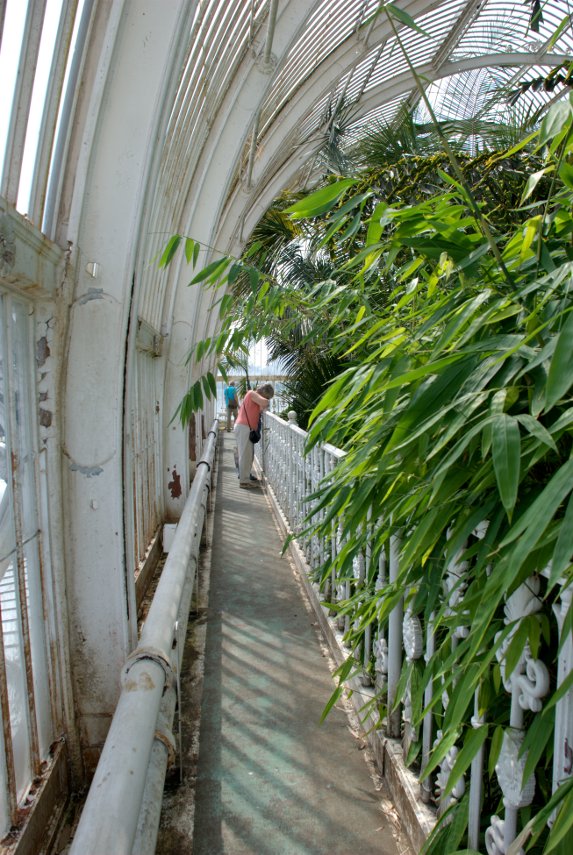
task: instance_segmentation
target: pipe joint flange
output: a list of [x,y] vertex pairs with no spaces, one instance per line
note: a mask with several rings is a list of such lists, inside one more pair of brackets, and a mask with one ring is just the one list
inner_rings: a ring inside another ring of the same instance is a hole
[[124,688],[127,682],[129,672],[134,665],[145,660],[150,660],[156,663],[163,669],[165,676],[165,684],[164,691],[175,683],[175,674],[173,666],[171,662],[161,651],[154,648],[142,647],[133,651],[127,658],[122,671],[121,678],[121,683]]
[[163,730],[157,728],[154,734],[155,739],[163,744],[167,752],[167,768],[170,769],[175,765],[176,759],[176,745],[174,737],[171,731],[167,729]]

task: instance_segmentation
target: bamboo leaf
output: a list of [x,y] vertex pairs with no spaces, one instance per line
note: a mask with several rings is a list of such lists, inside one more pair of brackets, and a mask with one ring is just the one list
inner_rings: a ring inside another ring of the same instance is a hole
[[159,262],[159,268],[166,267],[170,263],[182,239],[182,235],[176,234],[170,238],[164,250]]
[[552,852],[557,852],[557,847],[562,843],[566,843],[566,847],[560,849],[561,854],[570,853],[573,845],[573,793],[569,792],[563,801],[552,826],[548,841],[543,851],[547,855]]
[[418,26],[410,15],[392,3],[387,3],[384,8],[393,17],[401,23],[411,29],[425,36],[430,37],[430,34]]
[[573,312],[570,311],[558,336],[557,342],[548,373],[544,410],[550,410],[569,390],[573,382]]
[[[212,387],[206,374],[201,379],[202,387],[205,398],[208,400],[210,399],[212,392]],[[216,393],[216,387],[215,389],[215,395]]]
[[551,560],[551,568],[548,583],[548,592],[555,586],[564,572],[571,563],[573,558],[573,494],[569,500],[563,519],[560,523],[558,536],[554,551]]
[[185,243],[185,256],[188,264],[192,262],[194,267],[195,252],[196,242],[190,238],[186,238]]
[[544,753],[547,745],[553,737],[554,731],[554,713],[547,714],[545,710],[539,715],[535,716],[525,736],[521,751],[526,757],[522,781],[526,782],[535,770],[539,761]]
[[217,393],[216,379],[210,371],[207,375],[207,380],[210,388],[212,397],[216,399]]
[[524,190],[522,196],[520,203],[522,205],[533,192],[539,182],[548,172],[553,171],[554,167],[553,166],[549,166],[536,172],[529,176]]
[[547,112],[541,124],[539,135],[539,144],[542,146],[554,138],[565,130],[570,122],[573,114],[572,105],[568,99],[561,99],[551,106]]
[[253,267],[248,267],[247,272],[250,284],[252,290],[255,291],[258,285],[261,275],[259,271]]
[[528,625],[524,619],[519,624],[511,636],[511,640],[509,644],[504,657],[505,677],[507,680],[512,675],[522,656],[526,641],[528,640]]
[[553,451],[557,452],[557,447],[555,441],[549,432],[538,420],[528,414],[518,414],[516,417],[517,421],[524,426],[527,431],[538,439],[542,443],[550,447]]
[[519,427],[515,419],[504,413],[494,417],[492,424],[492,456],[497,485],[503,505],[510,519],[516,502],[520,475],[520,463],[521,451]]
[[573,671],[570,671],[548,701],[544,709],[544,712],[551,710],[559,701],[573,686]]
[[459,752],[449,775],[446,787],[444,793],[446,795],[451,792],[458,780],[465,772],[478,752],[484,744],[488,734],[488,727],[484,725],[477,728],[469,728],[466,734],[463,747]]
[[494,776],[495,766],[499,757],[503,743],[504,732],[503,727],[497,726],[494,730],[491,742],[488,761],[488,771],[490,778]]
[[220,276],[229,264],[229,260],[226,256],[222,258],[213,261],[205,267],[191,280],[190,285],[197,284],[208,280],[212,282]]
[[454,745],[458,737],[457,731],[453,730],[448,730],[435,746],[431,754],[425,767],[421,770],[420,775],[422,780],[426,778],[437,768],[448,752]]
[[238,263],[233,263],[228,273],[227,278],[228,283],[231,285],[235,282],[243,271],[243,266]]
[[[325,706],[322,713],[320,721],[323,722],[344,691],[346,682],[356,673],[361,670],[353,656],[348,656],[344,663],[337,670],[334,676],[338,676],[338,685]],[[352,671],[353,666],[355,670],[353,675]]]
[[298,202],[285,209],[285,213],[290,215],[292,219],[301,219],[318,216],[327,212],[332,209],[349,188],[355,185],[356,181],[353,179],[343,179],[318,189]]
[[573,489],[573,460],[570,459],[555,473],[525,513],[520,517],[500,544],[502,548],[523,535],[520,541],[526,552],[533,548],[539,539],[561,503]]

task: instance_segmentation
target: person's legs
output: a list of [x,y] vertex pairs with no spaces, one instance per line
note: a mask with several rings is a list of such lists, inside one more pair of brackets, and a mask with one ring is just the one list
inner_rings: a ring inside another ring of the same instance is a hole
[[236,439],[239,461],[239,479],[241,484],[250,484],[250,474],[254,456],[254,445],[250,442],[249,437],[250,429],[247,425],[235,424],[234,431]]
[[231,416],[232,412],[230,406],[227,406],[226,411],[226,417],[227,415],[226,423],[226,428],[227,432],[230,432],[232,428],[231,425]]

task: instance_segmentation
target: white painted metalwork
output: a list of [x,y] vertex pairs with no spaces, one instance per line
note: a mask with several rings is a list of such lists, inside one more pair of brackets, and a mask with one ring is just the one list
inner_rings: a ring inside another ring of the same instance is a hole
[[162,424],[161,420],[163,367],[161,360],[161,335],[140,321],[136,338],[136,352],[134,362],[133,391],[129,408],[126,435],[126,457],[125,464],[126,476],[129,480],[133,499],[130,530],[132,534],[131,570],[135,573],[143,560],[162,520],[161,440]]
[[[188,233],[202,244],[199,264],[221,253],[238,253],[270,200],[287,186],[299,186],[329,123],[327,112],[348,102],[354,110],[349,132],[377,116],[392,117],[403,102],[415,103],[412,77],[377,0],[177,0],[5,0],[0,3],[0,186],[0,275],[4,287],[30,298],[38,327],[33,343],[47,354],[28,409],[39,420],[36,468],[42,536],[37,548],[48,582],[43,591],[47,631],[56,663],[49,705],[36,702],[48,691],[37,674],[19,689],[19,714],[29,725],[21,780],[41,755],[55,721],[62,726],[78,777],[97,757],[117,696],[116,669],[134,642],[133,573],[162,517],[179,518],[192,474],[188,433],[170,421],[190,382],[206,366],[186,362],[195,341],[218,331],[217,294],[188,286],[192,274],[179,257],[167,271],[159,271],[155,259],[172,232]],[[430,35],[398,27],[411,57],[428,82],[495,64],[498,77],[514,84],[572,55],[572,28],[564,27],[554,45],[549,39],[570,5],[563,0],[547,5],[539,38],[526,33],[528,7],[520,0],[405,0],[400,4]],[[289,517],[315,572],[342,547],[340,526],[335,522],[323,543],[303,535],[308,493],[337,465],[337,449],[317,449],[309,469],[302,434],[292,427],[282,440],[288,457],[270,457]],[[362,665],[367,670],[371,644],[377,645],[376,681],[395,687],[394,618],[364,639]],[[555,753],[555,786],[569,772],[573,742],[570,692],[556,707],[561,740]],[[18,797],[9,757],[0,773],[0,811],[13,814]],[[34,627],[39,608],[30,591],[31,622],[19,628],[24,656],[40,656]],[[342,580],[347,593],[372,582],[368,550],[356,578]],[[32,568],[31,545],[19,536],[20,567]],[[13,598],[27,603],[20,576],[13,586]],[[539,107],[555,96],[539,91],[529,99]],[[565,593],[556,606],[556,621],[564,622]],[[339,582],[332,574],[326,597],[336,597]],[[434,736],[430,719],[423,740],[427,752]],[[431,646],[431,627],[424,627],[427,656]],[[34,689],[35,716],[25,695]],[[196,444],[203,431],[198,416]],[[3,734],[5,754],[11,741]]]
[[[505,855],[520,831],[518,820],[519,810],[532,802],[535,790],[535,774],[522,781],[528,754],[521,751],[531,717],[540,714],[551,682],[548,666],[539,658],[534,658],[526,642],[510,674],[506,664],[507,652],[522,620],[541,611],[547,570],[528,579],[506,601],[504,610],[506,629],[496,637],[496,654],[504,687],[508,695],[508,721],[495,770],[503,796],[504,816],[492,816],[484,837],[482,818],[483,769],[488,760],[486,740],[473,758],[470,769],[450,787],[450,775],[462,748],[461,738],[448,748],[435,772],[421,782],[420,797],[435,807],[436,816],[442,815],[453,803],[468,798],[468,844],[477,852],[484,847],[489,855]],[[377,575],[369,571],[368,551],[353,558],[353,578],[340,577],[330,567],[342,545],[339,534],[342,518],[332,520],[332,534],[320,544],[321,563],[315,560],[316,552],[309,548],[306,516],[310,507],[308,496],[317,489],[316,472],[322,473],[323,483],[345,453],[330,446],[316,446],[308,453],[305,448],[307,434],[295,425],[266,412],[262,447],[259,456],[266,482],[272,490],[291,531],[306,557],[310,580],[320,580],[324,593],[328,589],[330,603],[345,602],[367,584],[373,596],[398,580],[404,570],[401,566],[402,543],[407,543],[407,533],[393,531],[379,557]],[[373,626],[374,643],[364,632],[363,647],[356,640],[358,624],[350,611],[341,625],[333,615],[333,630],[353,631],[351,655],[364,670],[373,670],[378,704],[386,736],[402,741],[404,759],[414,744],[421,742],[422,769],[427,763],[432,747],[443,737],[439,724],[450,701],[439,678],[426,684],[424,696],[425,712],[419,733],[412,723],[410,686],[406,680],[400,696],[404,709],[396,702],[402,667],[411,668],[423,657],[429,663],[435,652],[434,613],[425,626],[423,616],[413,611],[411,592],[405,592],[406,608],[401,597],[387,619]],[[573,689],[569,688],[556,703],[556,721],[553,751],[553,791],[573,774]],[[463,600],[471,569],[469,562],[460,560],[461,549],[447,564],[441,609],[448,616],[461,615],[459,628],[451,635],[454,647],[467,637],[471,629],[463,623]],[[553,608],[555,623],[552,632],[557,645],[572,598],[571,588],[561,590]],[[561,685],[573,668],[573,643],[569,635],[561,643],[555,689]],[[488,725],[477,691],[466,725],[475,730]],[[484,537],[489,523],[484,520],[472,534],[477,540]]]
[[[160,763],[164,775],[166,765],[164,752],[157,757],[152,756],[155,739],[172,744],[171,723],[159,719],[163,692],[172,689],[181,665],[183,646],[178,643],[185,635],[212,475],[217,440],[218,422],[214,421],[212,426],[180,521],[136,649],[130,654],[122,672],[122,690],[105,744],[70,851],[70,855],[105,852],[121,855],[131,855],[135,841],[142,807],[146,815],[140,820],[148,829],[153,826],[156,835],[161,804],[156,802],[153,823],[149,816],[151,805],[145,794],[147,780],[156,776],[154,765]],[[174,703],[167,704],[172,719]]]
[[[569,689],[557,703],[555,727],[556,736],[553,772],[553,788],[555,789],[565,780],[573,774],[573,689]],[[560,591],[558,603],[555,604],[554,609],[559,631],[559,647],[557,684],[561,686],[573,667],[573,639],[571,632],[563,638],[563,626],[565,618],[571,608],[573,597],[571,588]]]
[[48,649],[51,640],[44,614],[50,599],[47,590],[48,568],[43,568],[42,519],[37,502],[41,494],[40,469],[34,399],[35,379],[32,344],[35,327],[29,302],[5,292],[0,292],[0,648],[0,703],[3,727],[0,750],[0,834],[4,835],[17,820],[33,781],[49,758],[50,748],[56,732],[52,705],[55,698],[56,663],[49,662]]

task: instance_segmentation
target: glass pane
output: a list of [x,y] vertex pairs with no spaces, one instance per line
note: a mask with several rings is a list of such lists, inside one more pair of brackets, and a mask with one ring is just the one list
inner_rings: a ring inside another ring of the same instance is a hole
[[31,363],[30,342],[30,306],[24,302],[12,300],[13,391],[17,431],[12,443],[12,452],[16,461],[15,474],[21,511],[22,539],[24,545],[21,569],[24,575],[24,582],[34,694],[34,703],[37,718],[40,756],[45,756],[51,741],[51,714],[45,636],[41,571],[39,552],[37,500],[36,447],[33,429],[35,404],[32,392],[34,375]]
[[44,619],[38,544],[37,538],[25,545],[26,590],[34,691],[34,698],[38,731],[39,751],[41,759],[47,757],[53,736],[50,693],[49,669],[46,648],[45,625]]
[[24,28],[28,4],[28,0],[8,0],[0,50],[0,79],[2,83],[2,97],[0,101],[0,174],[1,176],[5,152],[16,81]]
[[15,548],[15,535],[13,519],[13,511],[9,486],[8,467],[7,432],[8,428],[7,421],[8,415],[5,404],[7,397],[5,386],[4,341],[4,301],[0,299],[0,580],[7,569],[14,554]]
[[29,738],[27,692],[25,676],[25,663],[20,622],[19,599],[15,569],[15,562],[11,560],[0,583],[0,605],[2,617],[2,628],[6,666],[11,735],[16,781],[17,797],[19,801],[24,797],[31,782],[32,773],[30,761],[30,742]]
[[[37,460],[35,422],[35,368],[31,351],[32,329],[31,307],[28,303],[4,294],[1,298],[0,330],[2,335],[0,351],[0,514],[0,604],[10,728],[17,801],[25,797],[35,773],[35,750],[37,730],[40,759],[46,758],[53,736],[49,674],[49,660],[47,656],[37,502]],[[5,807],[6,763],[3,756],[0,766],[0,827]]]
[[17,207],[20,212],[24,214],[29,213],[30,193],[32,178],[39,144],[43,141],[40,131],[51,67],[63,0],[48,0],[45,15],[38,57],[38,63],[35,75],[30,114],[27,127]]
[[[8,487],[6,436],[4,366],[4,333],[5,327],[4,302],[0,294],[0,584],[10,565],[10,557],[14,552],[15,545],[14,536],[14,527],[12,521],[12,510]],[[8,790],[8,778],[3,731],[0,731],[0,833],[3,837],[11,825],[10,820]],[[0,691],[5,691],[4,687],[0,685]]]
[[17,540],[18,518],[24,533],[23,541],[27,533],[22,524],[22,513],[16,514],[15,500],[20,493],[22,451],[21,444],[26,442],[25,438],[26,428],[23,422],[23,409],[25,405],[25,383],[22,374],[22,361],[21,350],[28,340],[27,326],[17,325],[16,318],[23,311],[9,297],[5,297],[5,305],[12,308],[5,313],[5,332],[9,332],[7,344],[12,346],[12,353],[4,351],[9,364],[4,363],[5,441],[8,460],[12,461],[7,477],[6,493],[9,497],[10,507],[10,554],[5,557],[5,569],[0,585],[0,600],[12,744],[18,801],[26,794],[32,776],[30,743],[28,695],[26,676],[26,661],[21,616],[20,591],[18,583],[19,569],[24,572],[24,557],[20,555],[20,569],[18,565]]

